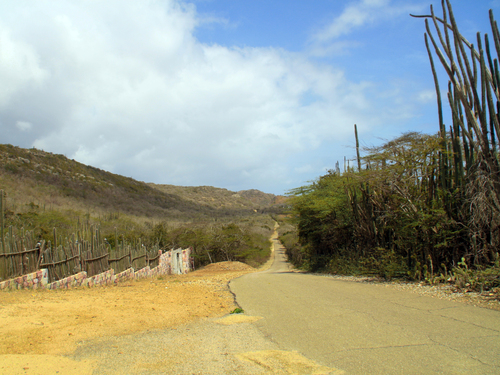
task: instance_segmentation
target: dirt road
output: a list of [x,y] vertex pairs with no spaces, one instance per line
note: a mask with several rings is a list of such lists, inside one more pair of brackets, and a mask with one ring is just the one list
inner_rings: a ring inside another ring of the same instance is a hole
[[264,272],[248,274],[231,281],[230,287],[246,314],[265,317],[253,324],[282,349],[299,352],[310,359],[337,372],[344,371],[349,374],[500,374],[500,311],[424,296],[395,288],[390,285],[344,281],[329,277],[291,272],[283,254],[283,247],[276,243],[276,260],[272,267]]

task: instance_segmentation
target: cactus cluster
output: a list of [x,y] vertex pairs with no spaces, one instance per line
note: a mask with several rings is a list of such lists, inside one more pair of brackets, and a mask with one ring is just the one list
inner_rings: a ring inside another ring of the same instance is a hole
[[[437,96],[439,120],[439,133],[442,142],[439,160],[439,181],[442,188],[449,193],[444,196],[446,209],[451,218],[464,223],[471,245],[473,262],[480,262],[483,257],[487,259],[495,256],[500,243],[500,166],[498,155],[500,128],[500,78],[498,58],[500,51],[500,33],[492,11],[488,11],[492,33],[491,42],[488,34],[476,33],[476,46],[467,40],[460,32],[449,0],[442,0],[442,18],[437,17],[432,7],[430,15],[416,16],[425,18],[425,42],[434,79]],[[441,92],[433,55],[438,58],[449,79],[447,96],[452,114],[452,125],[447,129],[443,121]],[[432,35],[431,22],[438,37]]]

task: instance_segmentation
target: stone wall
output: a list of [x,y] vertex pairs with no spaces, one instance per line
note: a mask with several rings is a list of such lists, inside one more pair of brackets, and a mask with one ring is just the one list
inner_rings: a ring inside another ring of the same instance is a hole
[[[83,286],[90,287],[102,285],[108,285],[131,279],[137,279],[162,275],[169,275],[175,273],[180,273],[184,274],[191,271],[190,257],[191,248],[180,250],[172,250],[161,254],[158,266],[152,269],[149,266],[137,271],[132,268],[115,275],[114,270],[112,269],[98,275],[87,277],[87,272],[82,272],[57,281],[49,284],[48,281],[48,269],[43,269],[36,272],[13,279],[0,282],[0,290],[29,289],[65,289]],[[177,259],[177,257],[181,259],[181,264],[176,264],[175,270],[172,266],[172,260]]]
[[94,286],[105,285],[109,285],[115,283],[114,270],[112,269],[109,270],[103,273],[90,277],[87,278],[83,281],[82,286],[92,287]]
[[19,289],[36,289],[43,288],[47,285],[48,281],[48,273],[47,269],[42,269],[33,273],[8,280],[0,282],[0,290],[4,289],[8,290]]
[[135,277],[135,272],[133,268],[129,268],[129,269],[115,275],[115,283],[116,283],[128,280],[136,278]]
[[46,289],[65,289],[77,287],[82,286],[84,282],[87,278],[87,273],[85,272],[80,272],[76,274],[60,280],[56,281],[45,286]]

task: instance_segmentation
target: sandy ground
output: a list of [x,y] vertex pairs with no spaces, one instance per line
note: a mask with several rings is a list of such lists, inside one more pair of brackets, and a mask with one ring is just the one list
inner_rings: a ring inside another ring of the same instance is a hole
[[237,308],[227,286],[228,281],[249,272],[255,272],[254,268],[239,262],[224,262],[211,265],[186,275],[169,276],[126,282],[113,286],[64,290],[25,290],[0,293],[0,373],[10,374],[91,373],[92,364],[84,361],[75,362],[66,356],[72,353],[84,342],[109,337],[118,337],[138,333],[181,326],[194,321],[206,318],[222,317]]

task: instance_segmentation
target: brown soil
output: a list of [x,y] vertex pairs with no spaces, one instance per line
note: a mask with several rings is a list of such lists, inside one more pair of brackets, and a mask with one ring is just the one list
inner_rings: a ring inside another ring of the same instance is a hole
[[[111,286],[86,289],[82,288],[66,290],[24,290],[0,293],[0,373],[11,372],[13,363],[18,364],[17,373],[38,373],[29,371],[28,355],[45,361],[44,356],[57,356],[72,353],[81,342],[102,337],[118,336],[182,325],[201,318],[222,316],[229,313],[237,307],[227,285],[229,280],[257,270],[247,265],[237,262],[223,262],[211,265],[186,275],[176,275],[126,282]],[[64,364],[59,361],[59,369]]]

